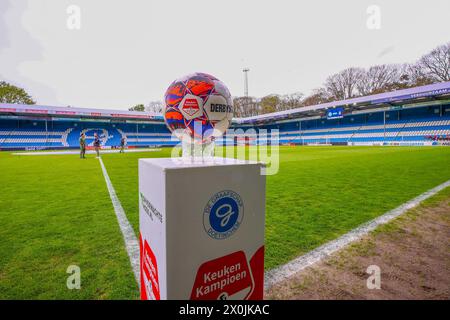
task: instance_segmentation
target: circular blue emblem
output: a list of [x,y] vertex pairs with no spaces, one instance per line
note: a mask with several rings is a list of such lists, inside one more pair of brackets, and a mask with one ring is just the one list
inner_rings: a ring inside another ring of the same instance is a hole
[[203,213],[203,221],[205,230],[209,236],[215,239],[225,239],[232,235],[239,227],[242,222],[243,216],[243,203],[241,197],[236,192],[229,190],[224,190],[213,195],[208,202]]

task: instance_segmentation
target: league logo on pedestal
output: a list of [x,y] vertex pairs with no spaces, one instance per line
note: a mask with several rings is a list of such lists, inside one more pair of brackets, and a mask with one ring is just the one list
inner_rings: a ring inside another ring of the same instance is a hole
[[231,236],[239,227],[242,222],[244,214],[244,207],[242,199],[236,192],[229,190],[225,190],[215,194],[208,202],[203,212],[204,218],[203,218],[205,230],[209,236],[215,239],[225,239]]

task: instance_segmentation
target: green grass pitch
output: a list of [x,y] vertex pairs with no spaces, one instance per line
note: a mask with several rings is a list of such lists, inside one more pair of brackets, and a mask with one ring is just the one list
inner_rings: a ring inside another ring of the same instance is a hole
[[[9,153],[0,153],[0,299],[137,299],[139,294],[98,160],[91,155],[85,160],[80,160],[77,155],[15,156]],[[450,148],[437,147],[280,147],[280,169],[277,175],[267,176],[266,227],[266,250],[265,269],[270,269],[337,237],[437,185],[450,179]],[[170,156],[170,148],[161,151],[118,154],[104,154],[102,158],[129,220],[137,234],[138,230],[138,175],[137,166],[139,158]],[[81,269],[81,290],[69,290],[66,285],[68,265],[78,265]]]

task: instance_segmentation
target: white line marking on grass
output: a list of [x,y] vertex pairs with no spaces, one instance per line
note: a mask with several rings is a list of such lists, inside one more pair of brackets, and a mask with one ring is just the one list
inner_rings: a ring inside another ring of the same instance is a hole
[[140,260],[139,243],[132,227],[127,218],[123,208],[109,177],[106,169],[101,158],[99,160],[105,180],[115,212],[119,225],[121,231],[124,239],[126,248],[130,261],[132,268],[136,281],[139,286],[140,280]]
[[341,249],[377,228],[379,225],[384,224],[390,221],[416,206],[426,199],[434,195],[445,188],[450,186],[450,179],[434,188],[429,190],[413,199],[386,213],[374,219],[363,224],[333,241],[327,243],[291,261],[286,264],[266,272],[265,275],[265,288],[266,290],[278,283],[288,278],[302,270],[316,263]]

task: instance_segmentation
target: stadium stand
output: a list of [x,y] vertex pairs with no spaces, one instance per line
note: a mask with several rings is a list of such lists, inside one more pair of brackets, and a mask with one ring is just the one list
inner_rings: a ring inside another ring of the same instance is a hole
[[[233,119],[232,129],[243,129],[234,136],[228,135],[218,140],[218,144],[234,144],[240,141],[246,144],[265,143],[264,139],[272,137],[275,129],[279,132],[279,143],[284,144],[383,145],[421,145],[450,144],[450,81],[436,84],[375,95],[339,101],[253,117]],[[103,148],[113,148],[119,146],[121,138],[125,136],[128,147],[151,147],[172,146],[178,143],[166,127],[162,115],[140,112],[39,106],[0,104],[0,150],[79,148],[78,140],[81,133],[85,133],[88,147],[92,145],[95,132],[100,136]],[[342,108],[344,114],[338,118],[328,118],[327,109]]]
[[[406,121],[394,121],[385,125],[377,123],[369,124],[363,124],[351,126],[337,126],[324,129],[286,130],[287,125],[281,125],[276,128],[279,132],[279,142],[282,144],[306,144],[315,145],[319,144],[346,145],[417,145],[437,144],[440,141],[450,140],[450,117],[448,116],[432,120],[428,119],[427,120],[413,119]],[[240,137],[239,140],[251,144],[261,143],[261,138],[265,138],[269,140],[271,136],[270,132],[266,133],[261,133],[261,129],[268,129],[262,125],[261,127],[253,127],[255,133],[245,134],[251,140],[246,140]],[[226,143],[229,145],[234,142],[231,138],[225,137]]]
[[96,132],[101,139],[102,146],[108,148],[120,146],[121,137],[125,137],[129,146],[160,146],[168,144],[175,144],[176,142],[171,142],[171,136],[163,122],[158,123],[134,124],[87,121],[71,121],[53,120],[49,121],[34,119],[35,120],[24,119],[10,120],[0,119],[0,148],[5,149],[21,148],[28,149],[75,148],[79,146],[79,138],[81,133],[85,134],[88,147],[93,145],[94,135]]

